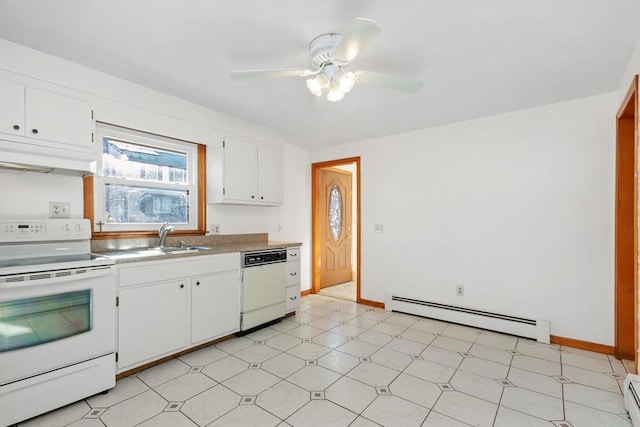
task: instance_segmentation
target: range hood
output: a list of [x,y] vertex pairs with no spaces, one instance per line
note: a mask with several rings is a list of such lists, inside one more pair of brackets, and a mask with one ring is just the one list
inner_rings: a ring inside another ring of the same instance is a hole
[[75,176],[81,176],[94,174],[96,170],[96,161],[88,159],[68,158],[64,158],[48,155],[42,155],[13,152],[0,151],[0,169],[7,170],[56,174]]

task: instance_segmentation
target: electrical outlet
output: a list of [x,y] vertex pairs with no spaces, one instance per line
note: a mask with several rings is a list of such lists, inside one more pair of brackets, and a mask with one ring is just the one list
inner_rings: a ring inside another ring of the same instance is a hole
[[464,286],[462,285],[456,285],[456,295],[459,296],[464,296]]
[[49,202],[49,218],[70,218],[70,202]]
[[212,234],[216,235],[220,234],[220,225],[218,224],[210,224],[210,234]]
[[284,231],[284,225],[283,223],[279,223],[278,226],[278,232],[281,233]]
[[383,224],[374,224],[374,233],[383,233],[384,229]]

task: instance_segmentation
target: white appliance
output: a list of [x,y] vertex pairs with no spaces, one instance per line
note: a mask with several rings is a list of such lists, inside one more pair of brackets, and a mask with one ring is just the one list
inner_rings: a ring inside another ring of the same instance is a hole
[[116,280],[114,260],[90,253],[90,221],[71,219],[14,220],[2,219],[0,223],[0,427],[5,427],[114,387],[116,371],[115,357],[116,339]]
[[640,427],[640,378],[638,375],[628,374],[624,382],[624,404],[625,408],[629,414],[633,427]]
[[243,253],[241,327],[243,332],[281,318],[285,315],[285,268],[287,257],[287,249],[278,249],[274,250],[260,251]]

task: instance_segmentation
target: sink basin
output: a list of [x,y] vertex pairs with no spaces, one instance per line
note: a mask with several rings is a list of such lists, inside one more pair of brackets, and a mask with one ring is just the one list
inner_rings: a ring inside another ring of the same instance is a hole
[[199,246],[187,246],[183,247],[171,247],[157,248],[157,249],[166,253],[170,253],[191,252],[196,252],[209,250],[213,249],[211,247]]
[[140,255],[149,256],[153,256],[169,254],[189,253],[209,250],[213,249],[211,247],[201,246],[187,246],[183,247],[167,247],[159,248],[161,247],[143,248],[133,248],[128,251],[137,252]]

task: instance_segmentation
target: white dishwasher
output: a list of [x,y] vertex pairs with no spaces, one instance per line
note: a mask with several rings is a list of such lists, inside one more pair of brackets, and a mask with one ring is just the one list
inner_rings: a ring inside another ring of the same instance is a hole
[[248,252],[243,253],[242,274],[242,288],[241,331],[245,331],[281,318],[285,315],[285,288],[286,284],[285,273],[285,268],[287,257],[286,249],[269,250]]

